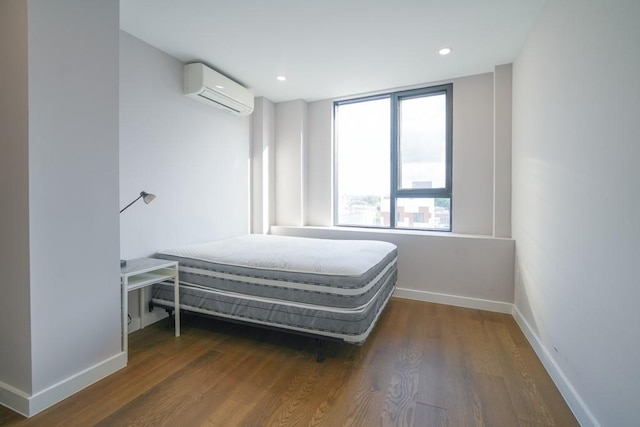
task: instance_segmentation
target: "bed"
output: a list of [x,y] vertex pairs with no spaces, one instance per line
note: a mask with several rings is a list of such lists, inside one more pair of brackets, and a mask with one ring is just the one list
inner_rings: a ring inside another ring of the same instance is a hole
[[[179,262],[180,290],[180,310],[269,327],[360,345],[364,343],[393,293],[397,275],[397,248],[393,244],[379,241],[318,239],[267,235],[244,235],[223,240],[184,247],[157,253],[155,257]],[[157,284],[153,288],[152,305],[174,310],[172,284]]]

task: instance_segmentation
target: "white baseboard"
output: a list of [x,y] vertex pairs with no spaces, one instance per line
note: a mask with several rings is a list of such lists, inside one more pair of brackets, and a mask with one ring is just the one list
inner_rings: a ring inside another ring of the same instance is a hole
[[78,373],[31,396],[15,388],[0,382],[0,404],[9,408],[27,417],[30,417],[48,408],[109,375],[125,367],[127,363],[127,355],[121,352],[97,364]]
[[0,382],[0,404],[24,416],[28,416],[29,410],[29,395],[7,384]]
[[523,332],[538,357],[541,361],[581,426],[585,427],[589,426],[596,427],[600,427],[600,424],[571,383],[557,364],[550,353],[528,322],[514,304],[513,306],[512,315]]
[[512,314],[512,304],[510,303],[473,298],[457,296],[453,295],[424,291],[415,290],[397,287],[394,293],[395,297],[403,298],[449,305],[508,314]]

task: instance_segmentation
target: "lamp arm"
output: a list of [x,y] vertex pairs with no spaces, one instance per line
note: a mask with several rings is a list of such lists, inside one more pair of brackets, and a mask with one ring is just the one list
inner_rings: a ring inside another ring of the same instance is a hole
[[126,206],[121,210],[120,209],[120,214],[132,205],[141,198],[143,197],[143,196],[142,192],[139,197],[138,197]]

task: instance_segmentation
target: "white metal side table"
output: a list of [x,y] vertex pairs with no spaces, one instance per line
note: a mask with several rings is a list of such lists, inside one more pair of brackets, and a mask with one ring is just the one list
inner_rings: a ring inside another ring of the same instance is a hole
[[[174,284],[175,320],[175,336],[180,337],[179,290],[179,283],[178,262],[151,258],[139,258],[137,259],[128,260],[126,265],[121,268],[121,276],[122,334],[122,351],[127,353],[128,349],[128,292],[168,280],[173,280]],[[142,315],[144,312],[145,304],[141,294],[140,299],[140,312],[141,322],[140,329],[144,327],[142,320]]]

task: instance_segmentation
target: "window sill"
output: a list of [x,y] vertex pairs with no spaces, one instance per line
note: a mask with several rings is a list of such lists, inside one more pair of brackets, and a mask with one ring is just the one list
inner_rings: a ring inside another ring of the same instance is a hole
[[377,235],[382,236],[386,235],[393,236],[414,236],[420,238],[468,239],[497,240],[505,240],[509,241],[513,240],[512,238],[496,237],[489,235],[466,234],[441,231],[427,231],[419,230],[397,229],[367,228],[340,226],[296,226],[272,225],[270,233],[278,235],[291,234],[286,231],[305,231],[332,234],[343,234]]

